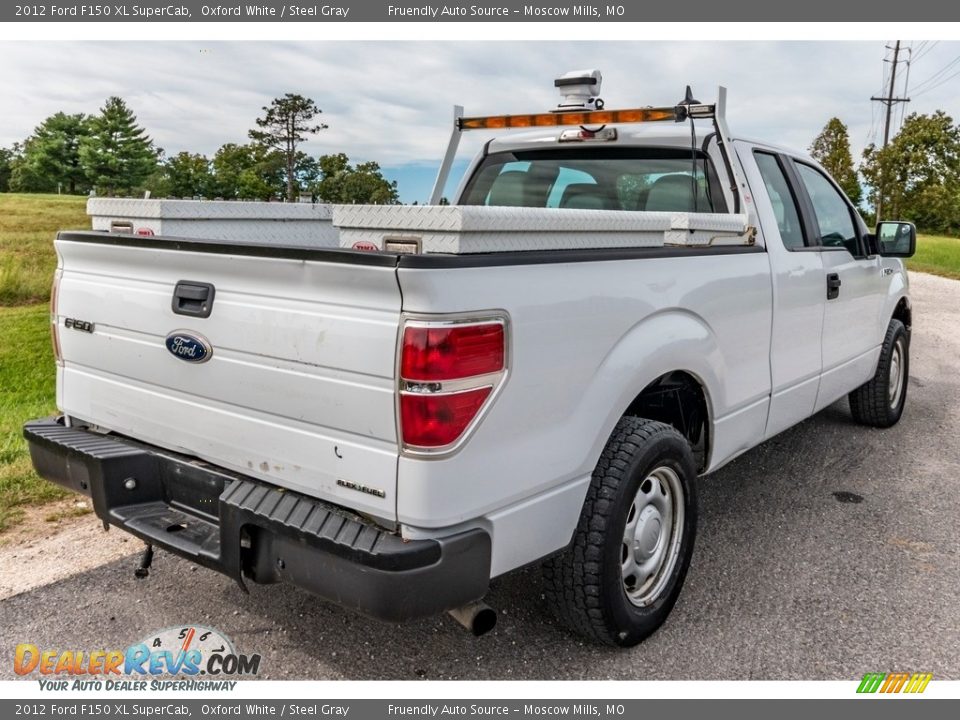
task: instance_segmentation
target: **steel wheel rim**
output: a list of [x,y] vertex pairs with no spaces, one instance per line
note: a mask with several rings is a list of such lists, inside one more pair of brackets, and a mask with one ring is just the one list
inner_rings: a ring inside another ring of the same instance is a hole
[[903,341],[898,339],[894,344],[890,362],[888,390],[888,398],[891,408],[894,409],[898,406],[902,395],[905,377],[903,371]]
[[684,525],[684,490],[678,474],[671,467],[660,466],[650,472],[640,485],[628,511],[620,551],[620,565],[623,590],[632,604],[639,607],[648,606],[660,597],[678,561]]

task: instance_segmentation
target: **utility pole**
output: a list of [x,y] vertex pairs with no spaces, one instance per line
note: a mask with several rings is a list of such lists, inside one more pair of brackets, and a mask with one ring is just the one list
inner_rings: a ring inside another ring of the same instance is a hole
[[[899,98],[894,96],[897,70],[899,59],[901,40],[895,42],[890,82],[887,95],[883,97],[871,97],[871,101],[881,102],[886,105],[886,114],[884,130],[884,137],[883,148],[886,148],[889,142],[890,128],[893,108],[896,104],[909,102],[911,98]],[[883,183],[881,174],[881,180],[877,195],[877,204],[876,213],[878,222],[881,218],[882,204],[882,189]]]

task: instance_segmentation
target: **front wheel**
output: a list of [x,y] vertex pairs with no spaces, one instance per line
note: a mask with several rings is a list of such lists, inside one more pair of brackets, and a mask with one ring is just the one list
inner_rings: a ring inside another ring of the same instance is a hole
[[909,339],[905,326],[899,320],[893,319],[889,325],[884,339],[876,372],[873,378],[859,388],[850,393],[848,397],[852,415],[856,421],[862,424],[880,428],[887,428],[897,423],[903,412],[907,394],[909,363]]
[[544,567],[547,600],[555,615],[574,631],[609,645],[632,646],[649,636],[663,623],[677,600],[692,555],[697,519],[697,506],[694,483],[696,472],[692,453],[688,441],[669,424],[626,416],[620,420],[595,469],[572,544],[564,552],[548,561]]

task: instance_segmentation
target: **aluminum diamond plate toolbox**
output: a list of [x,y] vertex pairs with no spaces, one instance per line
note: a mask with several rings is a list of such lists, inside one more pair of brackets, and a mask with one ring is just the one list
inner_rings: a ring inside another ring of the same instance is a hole
[[522,207],[444,206],[397,206],[339,205],[333,207],[333,225],[340,230],[340,247],[387,250],[395,243],[427,253],[461,254],[514,251],[651,247],[682,245],[749,244],[753,240],[746,215],[528,208]]
[[232,242],[295,245],[311,247],[339,247],[338,234],[331,222],[331,206],[322,204],[239,201],[217,201],[105,198],[90,198],[87,203],[87,214],[91,217],[93,230],[160,235],[172,237],[228,240]]

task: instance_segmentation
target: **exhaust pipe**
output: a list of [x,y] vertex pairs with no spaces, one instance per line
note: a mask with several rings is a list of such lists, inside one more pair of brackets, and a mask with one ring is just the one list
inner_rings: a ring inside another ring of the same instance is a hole
[[450,615],[459,623],[476,637],[484,635],[495,627],[497,620],[497,612],[481,601],[475,601],[461,607],[449,611]]

